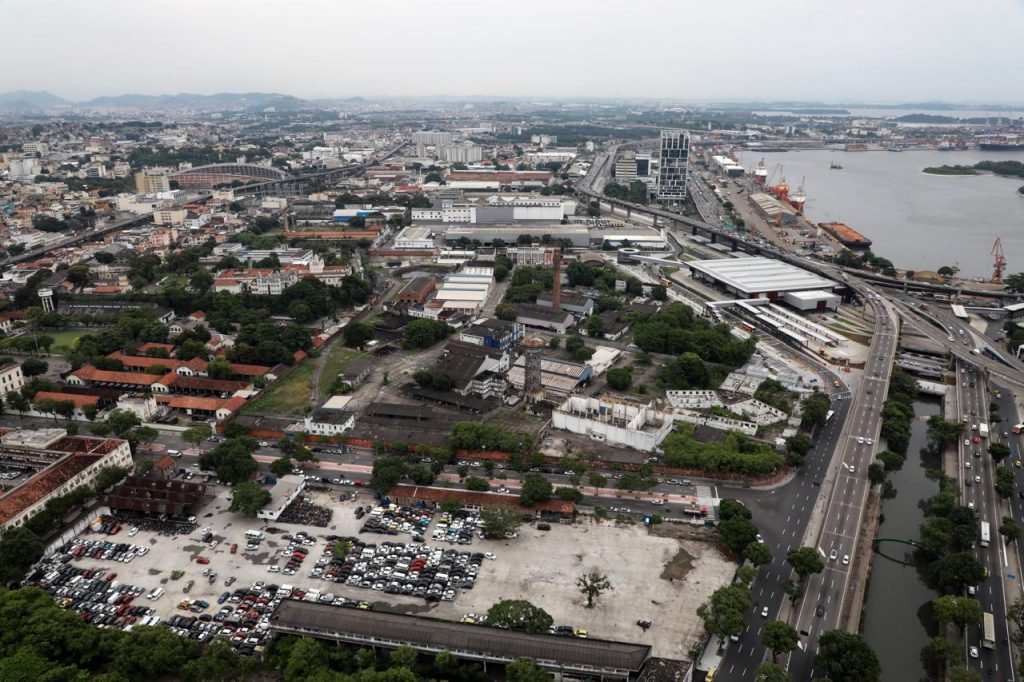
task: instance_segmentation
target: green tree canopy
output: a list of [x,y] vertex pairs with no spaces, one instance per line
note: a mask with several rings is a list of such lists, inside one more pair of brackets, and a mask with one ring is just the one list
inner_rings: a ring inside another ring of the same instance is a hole
[[802,581],[806,581],[809,576],[816,573],[820,573],[824,568],[824,562],[819,553],[815,548],[809,547],[798,547],[790,550],[787,555],[787,561],[792,567]]
[[261,485],[252,481],[246,481],[235,486],[229,510],[235,512],[240,512],[249,516],[254,516],[270,502],[272,498],[271,493]]
[[877,682],[880,677],[881,669],[876,655],[860,635],[848,633],[838,630],[831,630],[822,634],[819,639],[819,646],[815,661],[831,682]]
[[747,613],[753,605],[749,590],[737,585],[729,585],[717,589],[708,600],[699,607],[697,613],[703,621],[706,630],[722,639],[732,635],[739,635],[745,627],[745,620]]
[[544,609],[540,608],[525,600],[502,600],[491,606],[487,613],[487,622],[493,626],[502,626],[532,634],[545,633],[553,626],[553,619]]

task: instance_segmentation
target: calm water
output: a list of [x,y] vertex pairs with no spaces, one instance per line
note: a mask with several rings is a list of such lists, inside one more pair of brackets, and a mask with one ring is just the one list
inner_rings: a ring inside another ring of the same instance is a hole
[[[921,649],[928,644],[931,636],[926,628],[930,601],[940,595],[921,582],[915,567],[909,564],[908,554],[913,547],[896,543],[881,543],[874,557],[864,616],[864,637],[877,654],[881,664],[883,682],[912,682],[924,678]],[[917,539],[923,515],[918,502],[937,493],[937,484],[925,477],[925,467],[919,452],[927,441],[927,424],[922,418],[913,422],[907,460],[902,469],[890,478],[896,493],[894,497],[883,500],[882,511],[885,521],[880,525],[879,536],[906,539]],[[917,417],[925,417],[941,412],[938,401],[919,400],[914,405]]]
[[[793,189],[803,181],[808,198],[805,213],[814,222],[842,221],[873,240],[872,251],[893,261],[897,266],[918,270],[935,270],[944,265],[960,265],[962,276],[987,277],[991,275],[991,251],[996,237],[1001,237],[1010,272],[1024,271],[1024,196],[1016,192],[1024,179],[977,176],[937,176],[921,173],[924,167],[944,165],[970,165],[986,159],[1024,161],[1024,152],[960,152],[916,151],[899,152],[845,152],[819,150],[762,154],[747,153],[740,161],[744,167],[754,168],[763,155],[769,173],[780,163],[785,177]],[[843,170],[829,170],[831,160],[843,165]]]

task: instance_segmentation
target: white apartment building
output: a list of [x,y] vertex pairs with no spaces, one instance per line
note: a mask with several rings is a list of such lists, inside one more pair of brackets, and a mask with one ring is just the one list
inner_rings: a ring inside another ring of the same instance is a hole
[[437,155],[438,159],[451,163],[474,163],[482,160],[482,148],[478,145],[470,143],[455,145],[442,145],[437,148]]
[[411,140],[413,144],[420,144],[440,146],[441,145],[450,145],[453,141],[453,137],[452,133],[439,131],[418,131],[411,134]]
[[0,367],[0,396],[4,396],[13,391],[20,389],[25,384],[23,373],[21,367],[16,362]]

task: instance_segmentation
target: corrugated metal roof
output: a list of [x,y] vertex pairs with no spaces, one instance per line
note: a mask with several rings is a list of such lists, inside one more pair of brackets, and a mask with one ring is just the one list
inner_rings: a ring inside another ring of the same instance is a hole
[[574,638],[543,634],[533,635],[510,630],[452,622],[419,616],[368,610],[349,609],[323,604],[285,599],[270,617],[271,629],[301,630],[331,638],[342,639],[347,635],[380,640],[396,644],[407,643],[416,648],[482,655],[493,660],[514,660],[527,656],[541,664],[580,669],[638,672],[649,657],[651,649],[648,645],[589,639]]

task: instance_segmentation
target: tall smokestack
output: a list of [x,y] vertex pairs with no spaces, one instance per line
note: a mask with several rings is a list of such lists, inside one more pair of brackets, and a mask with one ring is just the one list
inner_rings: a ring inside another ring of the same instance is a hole
[[553,260],[552,305],[552,309],[557,311],[561,309],[561,301],[560,296],[561,292],[560,275],[560,268],[561,260],[560,251],[556,249]]

